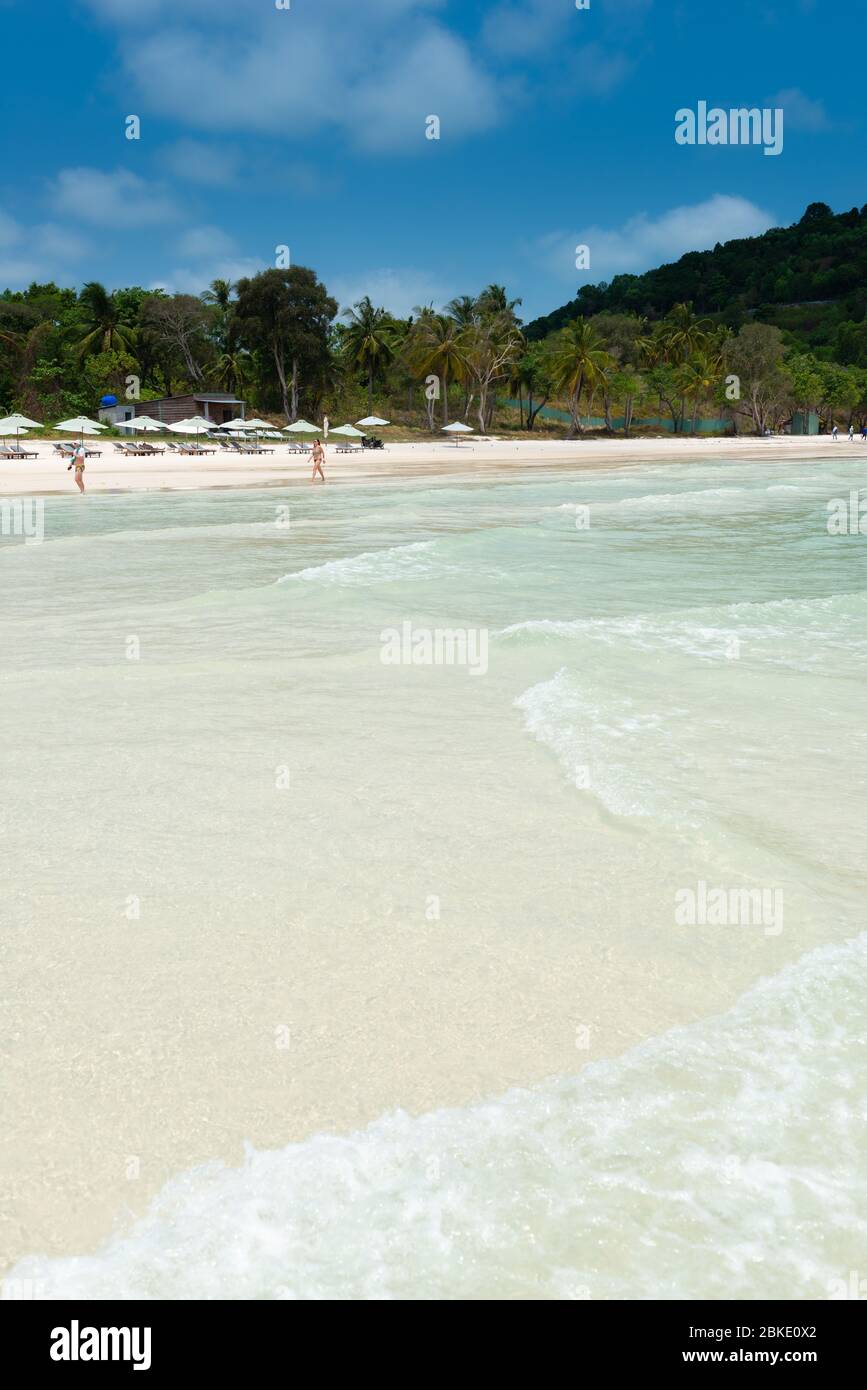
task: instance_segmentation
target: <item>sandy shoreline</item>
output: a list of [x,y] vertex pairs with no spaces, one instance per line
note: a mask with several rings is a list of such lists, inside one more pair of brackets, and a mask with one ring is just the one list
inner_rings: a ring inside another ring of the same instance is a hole
[[[327,482],[376,483],[420,477],[467,477],[497,469],[508,472],[515,468],[620,466],[722,458],[787,462],[817,458],[867,457],[867,445],[824,437],[782,437],[771,438],[677,439],[672,437],[632,440],[478,440],[457,447],[439,442],[388,445],[384,450],[349,456],[328,450]],[[88,460],[86,478],[87,492],[253,488],[310,483],[310,459],[278,448],[269,457],[208,455],[198,460],[171,454],[137,461],[115,452],[111,443],[93,443],[103,456]],[[31,447],[39,452],[38,459],[17,461],[0,458],[0,496],[78,495],[70,473],[49,444],[34,442]]]

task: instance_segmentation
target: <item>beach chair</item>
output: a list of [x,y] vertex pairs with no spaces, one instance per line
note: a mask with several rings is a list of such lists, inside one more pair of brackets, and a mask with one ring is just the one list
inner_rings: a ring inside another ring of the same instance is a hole
[[14,458],[37,458],[39,452],[24,450],[20,444],[11,444],[6,447],[7,454]]

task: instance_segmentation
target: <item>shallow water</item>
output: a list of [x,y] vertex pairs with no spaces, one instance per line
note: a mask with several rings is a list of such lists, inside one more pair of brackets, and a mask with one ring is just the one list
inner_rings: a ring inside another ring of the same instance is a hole
[[[865,1089],[859,989],[863,976],[864,677],[867,653],[864,536],[829,536],[826,503],[859,486],[860,464],[701,464],[491,481],[47,500],[44,544],[0,540],[0,665],[7,741],[0,775],[8,1029],[6,1174],[14,1213],[8,1249],[26,1258],[13,1273],[61,1294],[278,1297],[820,1297],[863,1258]],[[383,631],[469,630],[488,645],[471,665],[383,665]],[[122,1218],[113,1244],[81,1260],[107,1226],[87,1214],[137,1158],[160,1201],[139,1227]],[[256,1145],[239,1171],[193,1161],[234,1157],[241,1138]],[[717,888],[719,912],[682,918]]]

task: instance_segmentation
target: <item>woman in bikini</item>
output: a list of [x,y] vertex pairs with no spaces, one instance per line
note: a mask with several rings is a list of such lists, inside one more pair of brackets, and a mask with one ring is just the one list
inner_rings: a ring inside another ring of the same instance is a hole
[[81,494],[85,493],[84,478],[86,452],[81,442],[75,449],[72,460],[68,466],[67,471],[75,469],[75,482]]
[[325,460],[325,450],[319,439],[314,442],[312,453],[313,470],[310,482],[315,483],[317,472],[324,484],[326,480],[322,465]]

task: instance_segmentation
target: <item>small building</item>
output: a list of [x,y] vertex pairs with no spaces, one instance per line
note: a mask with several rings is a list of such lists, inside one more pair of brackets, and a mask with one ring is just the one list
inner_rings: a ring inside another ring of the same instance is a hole
[[106,424],[113,425],[122,424],[140,415],[146,415],[170,425],[194,416],[200,416],[213,422],[215,427],[223,424],[234,418],[245,418],[246,402],[224,393],[195,392],[188,395],[174,396],[152,400],[123,401],[111,406],[99,407],[99,420]]
[[819,435],[819,414],[814,411],[798,411],[793,414],[791,421],[791,435]]

